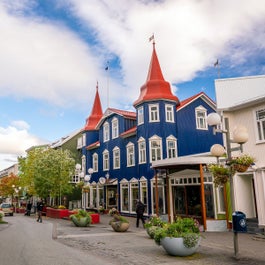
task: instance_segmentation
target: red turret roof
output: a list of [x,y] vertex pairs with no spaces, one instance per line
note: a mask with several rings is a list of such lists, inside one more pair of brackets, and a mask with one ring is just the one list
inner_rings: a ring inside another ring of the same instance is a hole
[[165,81],[162,73],[156,52],[155,48],[155,44],[153,41],[153,51],[148,74],[146,82],[141,88],[141,90],[139,98],[134,102],[134,106],[136,106],[140,104],[144,101],[149,101],[159,99],[163,99],[175,101],[179,104],[179,100],[176,96],[172,94],[171,89],[169,82]]
[[99,122],[103,115],[101,103],[98,91],[98,85],[97,83],[96,89],[96,93],[92,110],[90,115],[86,120],[86,124],[84,128],[85,131],[90,130],[96,130],[96,126],[98,122]]

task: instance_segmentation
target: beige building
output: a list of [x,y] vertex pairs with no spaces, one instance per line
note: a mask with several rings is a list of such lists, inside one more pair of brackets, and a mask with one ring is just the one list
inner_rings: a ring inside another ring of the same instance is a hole
[[247,128],[249,139],[243,146],[243,152],[254,156],[256,160],[255,165],[251,167],[245,173],[238,173],[233,177],[234,185],[234,190],[235,210],[245,213],[247,219],[256,219],[259,226],[261,227],[265,227],[265,75],[255,76],[237,78],[219,79],[215,81],[217,106],[218,110],[223,117],[229,117],[229,122],[230,132],[237,128],[243,126]]

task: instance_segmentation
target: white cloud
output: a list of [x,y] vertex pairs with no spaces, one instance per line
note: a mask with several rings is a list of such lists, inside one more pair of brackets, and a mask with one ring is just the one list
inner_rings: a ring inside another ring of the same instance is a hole
[[25,155],[25,150],[33,146],[43,144],[43,140],[39,139],[38,138],[34,136],[29,134],[27,130],[29,127],[27,123],[23,121],[18,121],[20,122],[14,122],[11,124],[16,124],[16,127],[11,125],[5,128],[4,127],[0,127],[0,154],[7,157],[7,159],[10,155],[11,157]]
[[[131,109],[131,105],[139,96],[140,88],[145,82],[152,50],[152,44],[148,42],[148,38],[154,33],[156,42],[156,48],[165,80],[175,84],[171,86],[176,92],[179,83],[190,80],[195,77],[197,73],[211,67],[217,58],[227,63],[230,69],[248,60],[249,54],[264,53],[265,45],[264,39],[265,9],[264,2],[259,0],[225,0],[221,1],[205,0],[166,0],[162,1],[124,0],[61,0],[56,1],[57,8],[66,9],[69,14],[77,19],[82,34],[75,32],[62,21],[45,18],[38,16],[32,12],[37,2],[33,0],[0,1],[0,97],[6,96],[27,99],[32,98],[47,101],[52,105],[67,107],[83,108],[88,112],[94,98],[96,84],[99,80],[99,89],[104,109],[107,105],[107,89],[109,90],[110,106],[120,108]],[[7,127],[0,127],[0,154],[19,155],[31,146],[41,141],[28,133],[29,125],[22,121],[13,123]],[[97,45],[86,42],[85,38],[86,34],[94,37]],[[107,60],[110,60],[110,69],[107,73],[104,69]],[[114,61],[119,63],[120,69],[114,68]],[[252,71],[243,69],[247,73]],[[65,115],[62,109],[61,116]]]
[[30,127],[30,125],[26,122],[22,120],[16,120],[18,121],[13,121],[12,120],[11,125],[18,129],[22,129],[23,131],[23,129],[28,130]]

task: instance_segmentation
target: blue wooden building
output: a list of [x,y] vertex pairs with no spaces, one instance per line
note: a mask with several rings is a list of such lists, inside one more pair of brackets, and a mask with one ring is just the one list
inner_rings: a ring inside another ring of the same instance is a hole
[[208,126],[206,120],[208,114],[215,111],[216,105],[206,94],[202,92],[180,102],[177,96],[172,93],[169,82],[165,81],[161,70],[154,43],[146,81],[140,89],[138,98],[133,104],[136,112],[130,112],[109,107],[103,114],[98,88],[97,86],[93,108],[90,115],[87,119],[83,132],[82,163],[82,172],[87,175],[89,167],[93,169],[87,191],[84,195],[83,202],[88,207],[97,207],[102,206],[107,209],[116,207],[121,213],[131,215],[135,214],[135,203],[138,198],[146,205],[146,213],[150,215],[156,213],[167,214],[168,197],[165,178],[161,177],[155,178],[156,173],[152,167],[152,163],[157,160],[168,159],[202,153],[209,152],[211,146],[216,143],[222,143],[222,137],[218,135],[213,135],[212,131]]

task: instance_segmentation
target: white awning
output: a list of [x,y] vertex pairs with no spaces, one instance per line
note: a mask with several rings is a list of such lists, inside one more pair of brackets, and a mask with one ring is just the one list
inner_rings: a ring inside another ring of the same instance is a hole
[[181,156],[183,157],[179,157],[161,160],[155,161],[152,164],[152,168],[162,168],[171,167],[175,165],[193,165],[206,164],[217,163],[217,158],[212,156]]

